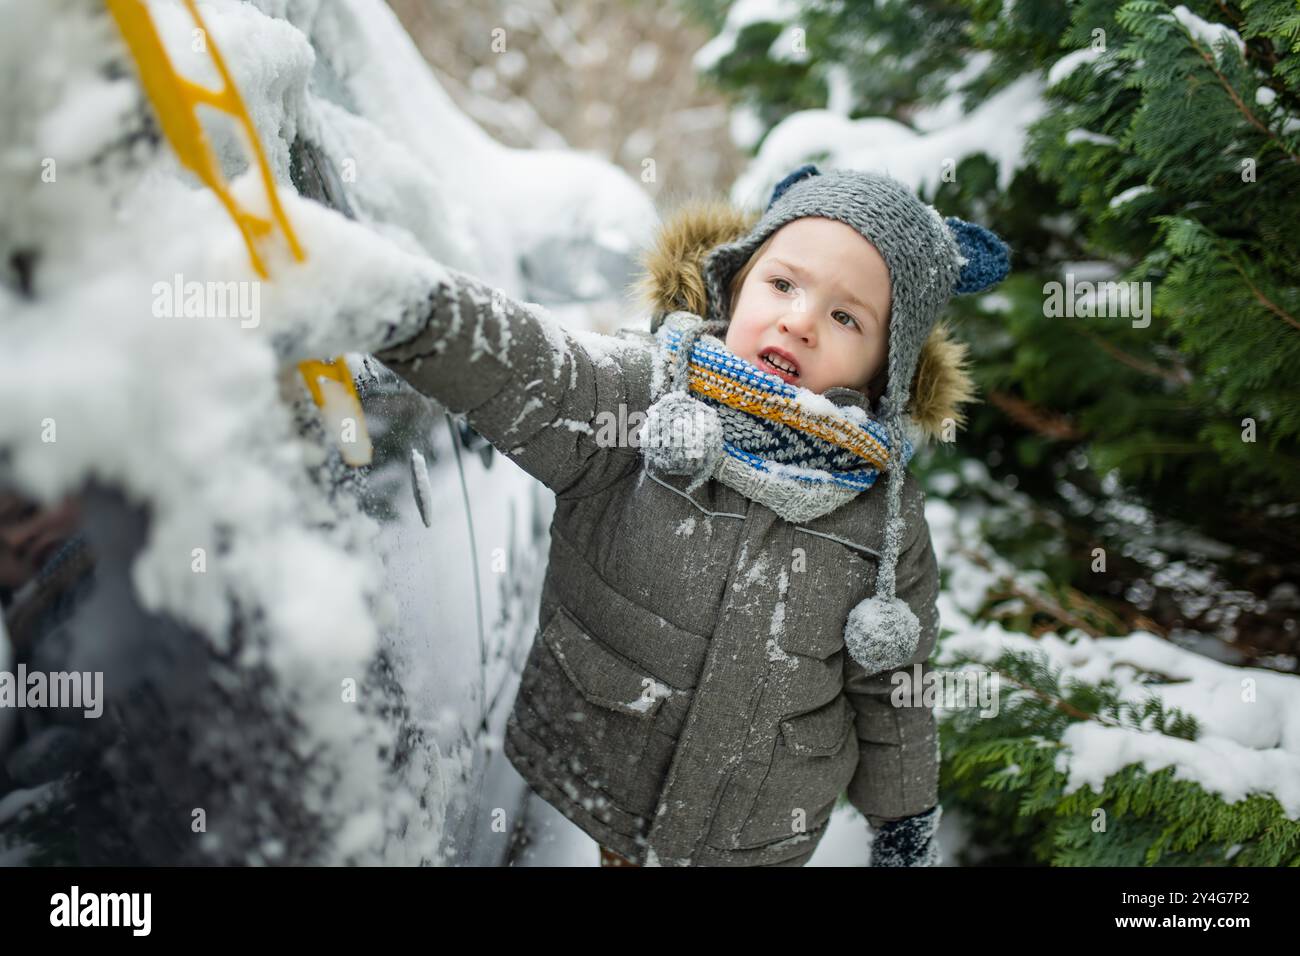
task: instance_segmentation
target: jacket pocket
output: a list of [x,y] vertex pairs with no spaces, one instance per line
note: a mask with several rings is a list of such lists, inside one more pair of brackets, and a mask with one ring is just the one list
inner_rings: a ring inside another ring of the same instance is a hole
[[568,610],[560,606],[540,635],[545,649],[522,679],[520,692],[538,720],[530,731],[541,740],[556,760],[588,785],[602,791],[623,811],[643,815],[650,811],[657,787],[641,764],[660,708],[674,689],[624,660],[587,632]]
[[770,767],[756,795],[754,803],[740,830],[735,846],[746,849],[817,830],[827,823],[839,795],[845,790],[855,771],[858,756],[854,726],[854,710],[844,695],[840,694],[828,703],[810,712],[782,719]]
[[850,612],[858,602],[874,593],[877,559],[870,551],[797,527],[792,538],[791,559],[787,571],[789,579],[782,635],[777,640],[786,652],[822,659],[829,657],[844,647],[843,632]]

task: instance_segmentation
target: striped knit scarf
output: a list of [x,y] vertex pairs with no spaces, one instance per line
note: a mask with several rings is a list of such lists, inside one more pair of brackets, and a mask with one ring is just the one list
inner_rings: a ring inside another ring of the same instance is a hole
[[[689,396],[715,409],[722,425],[724,455],[716,477],[748,497],[768,505],[788,520],[807,520],[832,510],[871,486],[888,465],[894,445],[885,426],[856,405],[838,406],[824,396],[788,383],[733,353],[715,336],[699,332],[690,336],[690,354],[684,366],[679,350],[684,335],[680,328],[666,322],[657,330],[660,347],[678,388],[687,373]],[[911,441],[902,436],[902,464],[905,468],[915,450]]]

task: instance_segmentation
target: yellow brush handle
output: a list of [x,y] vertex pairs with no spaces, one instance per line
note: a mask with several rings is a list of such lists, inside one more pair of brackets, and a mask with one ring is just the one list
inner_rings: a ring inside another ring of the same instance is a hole
[[[217,45],[193,0],[182,0],[197,26],[204,32],[206,48],[222,81],[222,88],[214,91],[180,76],[169,57],[144,0],[105,0],[108,10],[115,19],[139,71],[140,81],[158,116],[163,132],[182,163],[218,196],[243,235],[255,270],[263,279],[270,278],[256,241],[270,236],[277,225],[295,259],[302,262],[306,257],[280,202],[267,158],[254,126]],[[232,196],[196,111],[203,104],[232,116],[244,132],[260,174],[274,222],[248,211]]]
[[345,389],[344,399],[347,407],[336,409],[337,418],[344,419],[350,418],[356,424],[356,434],[346,442],[341,431],[335,437],[345,462],[352,465],[365,465],[371,463],[372,449],[359,396],[356,390],[351,372],[344,358],[340,357],[332,362],[309,360],[299,363],[299,369],[317,406],[323,409],[326,405],[327,400],[320,383],[326,380],[338,383]]
[[[273,236],[276,225],[297,262],[307,259],[279,199],[269,163],[254,126],[223,57],[193,0],[182,1],[205,38],[205,46],[222,81],[218,91],[196,84],[180,75],[169,57],[144,0],[104,0],[137,66],[141,84],[153,105],[163,132],[181,163],[217,195],[243,236],[253,267],[263,280],[270,277],[257,243]],[[201,104],[231,115],[242,128],[256,163],[273,217],[271,221],[244,208],[231,193],[196,111]],[[362,408],[346,363],[341,357],[333,362],[307,361],[298,365],[317,407],[324,407],[325,399],[320,386],[320,378],[332,379],[344,385],[367,450],[369,445]],[[360,456],[350,449],[342,449],[349,463],[369,463],[369,451]]]

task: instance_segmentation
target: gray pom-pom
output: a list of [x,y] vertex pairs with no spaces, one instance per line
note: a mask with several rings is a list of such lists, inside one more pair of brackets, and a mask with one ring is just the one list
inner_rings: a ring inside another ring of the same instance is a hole
[[889,599],[873,596],[858,603],[850,613],[845,626],[844,639],[850,655],[870,674],[902,666],[912,657],[919,645],[920,624],[912,609],[899,597]]
[[666,394],[648,408],[639,439],[647,464],[655,471],[665,474],[682,475],[692,477],[687,490],[692,490],[713,475],[724,455],[722,422],[715,408],[698,401],[682,390]]

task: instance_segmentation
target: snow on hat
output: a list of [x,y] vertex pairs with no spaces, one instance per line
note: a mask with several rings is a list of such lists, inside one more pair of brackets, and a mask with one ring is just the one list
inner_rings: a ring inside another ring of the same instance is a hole
[[[876,247],[887,264],[891,285],[887,386],[881,398],[881,417],[894,448],[901,448],[903,436],[915,426],[907,412],[911,386],[922,347],[952,294],[981,293],[998,282],[1009,272],[1009,250],[1005,243],[988,229],[953,217],[945,218],[902,183],[886,175],[846,169],[821,172],[814,164],[805,164],[777,183],[764,213],[744,238],[715,247],[704,259],[703,270],[709,300],[707,326],[724,330],[730,319],[729,283],[762,243],[780,227],[796,219],[811,216],[833,219],[851,226]],[[886,531],[874,596],[860,602],[849,615],[844,638],[851,655],[871,674],[902,665],[915,653],[921,632],[918,620],[906,603],[896,596],[896,569],[904,533],[900,499],[906,463],[896,454],[888,464]]]

